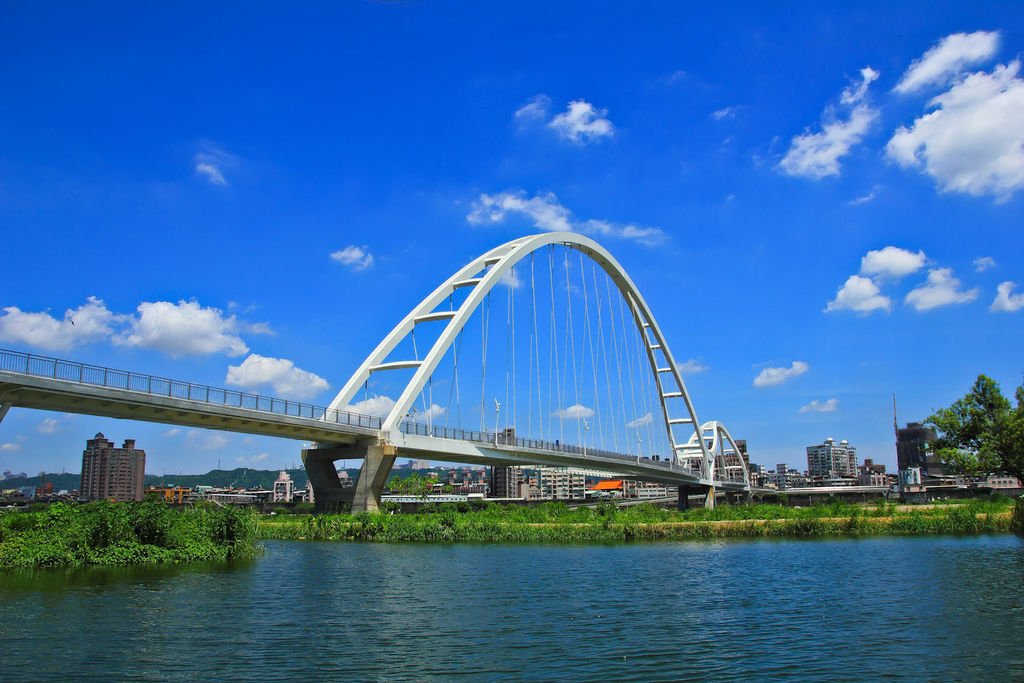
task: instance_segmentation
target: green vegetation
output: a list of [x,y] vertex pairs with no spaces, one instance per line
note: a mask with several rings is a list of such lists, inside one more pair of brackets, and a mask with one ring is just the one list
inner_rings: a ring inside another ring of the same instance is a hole
[[939,410],[925,421],[939,433],[939,439],[931,446],[943,461],[968,474],[984,474],[997,471],[1004,471],[1024,480],[1024,384],[1015,391],[1016,407],[1003,395],[997,382],[984,375],[979,375],[970,391],[947,408]]
[[1020,497],[1016,501],[1013,509],[1011,527],[1014,532],[1020,535],[1024,536],[1024,497]]
[[0,568],[75,567],[90,565],[118,565],[238,559],[256,556],[261,549],[257,542],[257,517],[255,513],[235,508],[200,505],[183,509],[174,509],[159,501],[150,500],[142,503],[119,503],[101,502],[78,506],[59,503],[23,511],[13,511],[0,514]]
[[1010,500],[1003,498],[956,505],[944,505],[907,511],[884,501],[875,506],[860,506],[842,503],[795,508],[772,505],[728,506],[679,512],[643,505],[620,509],[613,503],[603,503],[594,508],[570,508],[558,502],[529,507],[466,503],[423,506],[418,514],[361,513],[352,515],[265,517],[260,520],[259,529],[261,538],[389,542],[586,543],[738,537],[790,537],[996,533],[1010,530]]

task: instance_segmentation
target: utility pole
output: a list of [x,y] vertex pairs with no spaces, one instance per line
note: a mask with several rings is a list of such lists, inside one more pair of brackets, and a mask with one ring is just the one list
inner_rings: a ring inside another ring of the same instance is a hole
[[498,445],[498,433],[499,417],[501,405],[497,399],[494,399],[495,411],[496,415],[495,422],[495,440],[494,444],[496,448]]

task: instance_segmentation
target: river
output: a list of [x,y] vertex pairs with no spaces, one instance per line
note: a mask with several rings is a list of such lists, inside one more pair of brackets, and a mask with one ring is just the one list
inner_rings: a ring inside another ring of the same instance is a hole
[[261,680],[411,681],[434,680],[765,680],[818,681],[911,680],[1024,680],[1024,538],[1004,535],[985,537],[874,538],[857,540],[691,542],[604,546],[389,545],[268,541],[264,558],[236,565],[10,574],[0,576],[0,680]]

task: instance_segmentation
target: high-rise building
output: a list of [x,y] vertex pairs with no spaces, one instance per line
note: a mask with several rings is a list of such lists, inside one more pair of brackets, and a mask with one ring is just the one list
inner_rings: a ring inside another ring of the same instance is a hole
[[97,433],[94,439],[88,440],[83,454],[80,495],[89,500],[101,500],[110,499],[120,501],[134,500],[139,501],[143,500],[145,464],[145,450],[135,448],[135,439],[125,439],[123,447],[118,448],[101,433]]
[[917,422],[909,422],[906,427],[897,430],[897,461],[899,470],[918,467],[922,469],[926,474],[935,475],[940,475],[944,474],[942,464],[934,454],[928,451],[928,446],[938,438],[934,429]]
[[837,444],[833,438],[827,438],[823,444],[807,447],[808,476],[812,478],[825,478],[829,479],[842,478],[856,478],[858,474],[857,468],[856,449],[844,439]]
[[750,461],[747,446],[747,441],[744,439],[736,439],[735,444],[739,451],[739,453],[749,473],[750,470]]

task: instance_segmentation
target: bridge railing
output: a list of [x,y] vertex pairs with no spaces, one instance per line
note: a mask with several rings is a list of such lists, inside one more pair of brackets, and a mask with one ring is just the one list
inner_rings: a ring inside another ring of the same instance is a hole
[[7,350],[0,350],[0,370],[37,377],[42,377],[88,385],[243,409],[373,429],[380,429],[382,418],[344,411],[335,410],[304,403],[149,375]]
[[502,446],[512,446],[517,448],[552,451],[589,457],[613,459],[620,461],[674,469],[669,461],[599,449],[587,448],[572,444],[563,444],[559,441],[550,441],[517,437],[507,432],[486,432],[436,425],[430,425],[405,419],[400,425],[402,433],[467,441],[484,444]]

